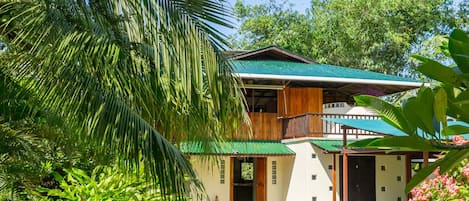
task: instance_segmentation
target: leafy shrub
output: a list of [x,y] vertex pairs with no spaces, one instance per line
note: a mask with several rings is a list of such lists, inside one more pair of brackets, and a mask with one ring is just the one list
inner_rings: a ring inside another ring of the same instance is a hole
[[37,187],[37,192],[33,192],[41,201],[52,200],[83,200],[92,201],[121,200],[125,201],[130,200],[136,201],[145,200],[162,200],[160,190],[150,183],[139,177],[143,174],[137,174],[135,173],[131,175],[125,174],[121,169],[114,167],[106,167],[98,166],[93,171],[90,176],[83,170],[76,168],[68,169],[64,169],[66,174],[63,176],[56,172],[53,173],[55,180],[59,183],[60,189],[52,189],[41,187]]
[[428,178],[411,190],[412,198],[409,199],[409,201],[430,201],[443,200],[452,201],[469,200],[469,164],[467,159],[462,161],[459,166],[448,172],[444,174],[440,174],[440,168],[437,168],[433,173],[433,178]]

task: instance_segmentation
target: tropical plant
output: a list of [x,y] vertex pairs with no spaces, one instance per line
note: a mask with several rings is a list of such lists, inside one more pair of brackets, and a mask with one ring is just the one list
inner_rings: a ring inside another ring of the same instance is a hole
[[152,185],[146,182],[144,178],[139,178],[137,175],[143,176],[137,173],[130,175],[125,173],[120,169],[116,167],[98,166],[92,172],[90,176],[83,170],[76,168],[68,169],[64,169],[65,177],[55,171],[53,174],[55,179],[58,183],[60,188],[52,189],[42,187],[38,187],[36,192],[33,192],[37,196],[35,198],[43,201],[50,200],[66,200],[77,201],[86,200],[93,201],[104,200],[102,201],[113,200],[131,201],[162,200],[161,192]]
[[54,185],[49,176],[52,171],[73,166],[81,167],[91,171],[90,167],[100,164],[108,164],[114,158],[106,153],[97,153],[93,147],[69,134],[64,124],[59,119],[43,110],[31,109],[33,104],[24,90],[0,73],[0,200],[19,200],[25,196],[24,191],[32,189],[41,184],[50,187],[50,184]]
[[[16,90],[15,86],[9,83],[7,79],[0,73],[0,200],[6,199],[11,200],[15,200],[19,199],[19,188],[23,188],[29,184],[25,178],[30,178],[38,172],[33,170],[39,167],[38,152],[37,148],[40,141],[34,134],[37,127],[33,118],[28,118],[27,112],[28,108],[27,101],[20,95],[12,95],[15,94],[21,94],[20,90]],[[23,179],[23,182],[18,181]]]
[[436,169],[433,174],[433,178],[428,178],[411,190],[412,199],[411,197],[408,201],[426,201],[447,200],[456,201],[465,200],[469,200],[469,163],[466,159],[453,169],[444,174],[439,174],[439,168]]
[[176,194],[179,199],[190,189],[186,182],[196,177],[189,163],[174,145],[182,140],[221,141],[226,134],[247,119],[240,91],[236,86],[239,81],[232,77],[230,65],[222,58],[221,49],[226,45],[222,34],[215,29],[215,25],[228,26],[227,11],[217,0],[195,0],[191,1],[169,0],[160,1],[92,0],[41,0],[37,1],[21,0],[0,0],[0,37],[8,48],[0,56],[0,72],[28,93],[37,105],[62,119],[68,127],[82,139],[88,139],[92,146],[114,151],[126,169],[135,169],[144,164],[146,178],[158,181],[163,196]]
[[[420,170],[411,180],[406,188],[407,192],[423,180],[439,166],[440,173],[447,172],[459,164],[460,162],[469,157],[469,142],[456,135],[469,133],[469,91],[467,87],[469,83],[469,38],[465,32],[461,30],[455,30],[450,34],[447,48],[449,53],[455,64],[451,66],[447,66],[432,60],[415,56],[422,61],[417,70],[427,76],[437,81],[433,87],[422,86],[416,96],[409,98],[400,106],[395,106],[376,97],[368,96],[361,96],[355,97],[356,103],[362,106],[366,106],[374,110],[380,115],[382,120],[407,134],[409,136],[390,136],[378,139],[369,139],[356,142],[349,146],[354,147],[390,147],[399,150],[410,150],[425,151],[446,152],[445,157]],[[451,117],[464,123],[456,124],[448,121],[446,117]],[[456,138],[454,142],[449,139]]]

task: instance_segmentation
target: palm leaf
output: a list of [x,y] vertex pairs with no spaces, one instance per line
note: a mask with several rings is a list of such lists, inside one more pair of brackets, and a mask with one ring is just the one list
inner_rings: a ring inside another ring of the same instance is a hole
[[353,97],[358,105],[367,107],[373,110],[379,114],[383,121],[388,123],[398,129],[402,131],[411,135],[416,133],[416,126],[412,125],[408,122],[400,108],[396,107],[391,104],[384,101],[379,98],[372,96],[364,95]]
[[97,145],[110,147],[129,168],[136,168],[143,159],[147,174],[157,176],[163,195],[177,193],[179,198],[189,190],[185,177],[196,177],[189,163],[172,144],[185,140],[220,141],[239,124],[247,119],[239,90],[235,87],[239,81],[231,77],[231,67],[222,59],[220,47],[224,44],[223,37],[216,33],[210,24],[226,24],[222,7],[217,1],[84,1],[15,1],[1,5],[0,13],[16,16],[0,27],[0,34],[9,36],[14,50],[0,57],[8,59],[8,65],[2,66],[1,71],[32,94],[42,106],[59,115],[81,134],[90,137]]
[[402,151],[419,151],[423,150],[430,151],[440,151],[442,150],[435,147],[428,141],[423,138],[415,136],[388,136],[381,138],[375,138],[360,140],[352,143],[347,146],[350,147],[360,147],[375,148],[379,148],[392,149]]

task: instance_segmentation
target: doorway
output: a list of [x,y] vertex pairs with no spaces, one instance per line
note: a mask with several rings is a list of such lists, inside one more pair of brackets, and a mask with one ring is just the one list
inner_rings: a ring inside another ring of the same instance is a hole
[[232,176],[232,201],[266,201],[266,194],[265,196],[266,189],[266,158],[258,158],[247,157],[243,158],[232,158]]
[[[355,201],[376,201],[376,183],[375,156],[348,156],[348,200]],[[342,156],[340,156],[339,161],[340,169],[339,173],[340,183],[340,197],[343,201],[343,195],[342,191],[343,187],[343,163]]]

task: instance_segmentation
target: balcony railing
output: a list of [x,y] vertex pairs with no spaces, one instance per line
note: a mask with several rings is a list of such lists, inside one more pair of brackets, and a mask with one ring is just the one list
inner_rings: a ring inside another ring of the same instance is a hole
[[[312,113],[304,113],[306,114],[297,115],[289,117],[282,118],[282,130],[284,138],[307,137],[321,137],[324,135],[342,135],[343,133],[342,125],[332,122],[323,120],[323,118],[331,118],[354,119],[379,119],[379,116],[375,115],[363,115],[341,114]],[[358,129],[349,129],[346,134],[361,135],[367,135],[378,134],[376,133]]]

